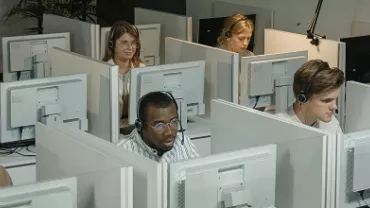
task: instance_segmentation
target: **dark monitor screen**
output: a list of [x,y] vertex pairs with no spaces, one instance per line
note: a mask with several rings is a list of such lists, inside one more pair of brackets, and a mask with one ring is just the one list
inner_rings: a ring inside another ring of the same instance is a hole
[[[217,39],[221,32],[223,28],[224,20],[228,17],[219,17],[215,18],[199,19],[198,38],[198,43],[214,47],[217,46]],[[254,30],[249,44],[248,49],[249,50],[253,52],[254,46]],[[256,14],[252,14],[250,15],[245,15],[246,17],[252,21],[255,26],[256,18]]]
[[363,36],[346,38],[342,38],[340,41],[346,43],[346,81],[350,81],[350,80],[359,82],[364,83],[370,83],[370,35],[368,36]]

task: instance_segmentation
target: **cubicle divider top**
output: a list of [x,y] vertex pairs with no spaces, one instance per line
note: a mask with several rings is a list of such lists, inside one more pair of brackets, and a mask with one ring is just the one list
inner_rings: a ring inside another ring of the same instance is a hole
[[346,84],[346,114],[345,119],[344,132],[347,133],[370,129],[370,124],[369,120],[370,116],[370,110],[369,106],[370,100],[370,85],[352,81],[348,81]]
[[162,64],[164,63],[165,53],[165,37],[172,37],[184,40],[192,41],[192,18],[180,15],[159,11],[146,9],[142,8],[135,8],[135,25],[152,24],[161,24],[160,52],[159,54],[161,59],[160,62]]
[[256,14],[255,32],[254,35],[255,41],[255,45],[254,54],[264,54],[264,29],[269,28],[273,28],[273,14],[274,16],[273,10],[269,9],[255,7],[251,6],[232,3],[222,1],[218,1],[213,3],[212,17],[227,17],[232,15],[236,13],[241,13],[245,15],[252,14]]
[[[161,28],[161,24],[148,24],[144,25],[136,25],[139,33],[139,38],[141,43],[140,50],[140,57],[143,62],[147,66],[158,65],[160,62],[160,57],[159,53],[160,53]],[[104,57],[106,52],[106,47],[108,42],[111,37],[108,38],[111,27],[101,27],[100,42],[100,55],[101,61]]]
[[94,59],[100,59],[100,49],[99,45],[100,37],[100,26],[95,24],[81,21],[60,16],[49,14],[43,14],[43,32],[47,33],[70,32],[71,47],[71,51],[82,55],[90,57]]
[[276,207],[294,208],[298,207],[303,208],[309,208],[313,207],[324,208],[332,207],[335,197],[334,193],[336,172],[335,170],[336,154],[335,150],[336,146],[336,135],[331,134],[305,125],[285,120],[279,117],[221,100],[212,100],[211,128],[212,141],[211,149],[211,153],[214,154],[270,144],[277,144],[276,191]]
[[[317,59],[321,59],[329,63],[330,67],[337,67],[345,73],[345,43],[337,41],[324,39],[320,39],[320,42],[318,46],[312,45],[305,35],[287,32],[278,30],[270,29],[265,29],[265,39],[264,50],[265,54],[280,53],[307,50],[308,52],[308,60]],[[345,107],[345,86],[343,85],[340,95],[338,99],[338,107],[339,113],[337,116],[342,128],[344,127]]]
[[239,54],[216,48],[187,41],[167,37],[165,40],[165,63],[167,64],[201,60],[205,60],[205,77],[204,96],[204,100],[206,111],[205,116],[209,118],[210,114],[211,100],[215,98],[223,99],[231,102],[238,103],[238,76],[240,63]]
[[118,82],[118,67],[107,63],[98,61],[78,54],[57,48],[53,48],[52,55],[52,69],[51,76],[53,77],[76,74],[83,73],[87,74],[87,112],[89,123],[88,128],[88,132],[107,141],[116,142],[119,137],[119,131]]
[[[77,177],[77,203],[79,208],[98,208],[102,207],[133,208],[133,171],[130,165],[102,151],[97,150],[84,143],[92,142],[97,139],[90,134],[80,131],[83,135],[79,135],[69,130],[70,127],[63,128],[64,124],[60,127],[52,127],[37,123],[36,128],[37,142],[36,140],[37,162],[36,169],[37,180],[54,180],[60,178],[70,177],[74,176]],[[93,138],[91,142],[90,136]]]
[[[61,177],[69,175],[93,172],[90,177],[96,176],[98,181],[96,182],[85,179],[81,179],[86,183],[92,183],[95,187],[85,187],[85,189],[90,188],[90,195],[95,196],[95,208],[110,207],[130,208],[134,207],[151,208],[166,208],[167,188],[167,164],[162,164],[128,151],[109,142],[103,140],[88,133],[74,129],[64,124],[58,125],[54,127],[48,127],[40,124],[36,130],[38,138],[36,147],[37,149],[37,174],[38,179]],[[124,181],[122,173],[120,181],[116,171],[118,167],[126,167],[131,165],[133,169],[133,176]],[[126,185],[130,186],[133,182],[133,195],[120,195],[114,192]],[[107,170],[103,175],[99,175],[97,171],[105,172],[102,170]],[[97,199],[100,199],[102,204],[96,204]],[[121,201],[121,206],[117,206],[116,201]],[[90,204],[84,204],[88,207],[94,207]],[[98,186],[105,190],[97,190]],[[110,173],[115,178],[109,178]],[[108,199],[114,199],[111,203]],[[105,176],[104,181],[100,178]],[[133,203],[130,202],[133,197]],[[88,203],[94,203],[92,200]],[[103,195],[96,195],[99,193]]]

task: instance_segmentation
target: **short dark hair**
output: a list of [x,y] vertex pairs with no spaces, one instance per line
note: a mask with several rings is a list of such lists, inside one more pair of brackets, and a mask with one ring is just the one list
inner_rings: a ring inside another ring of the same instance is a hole
[[147,115],[147,110],[149,105],[151,105],[157,108],[166,108],[173,104],[176,106],[175,100],[167,92],[155,91],[156,92],[152,92],[148,93],[141,98],[138,111],[139,112],[138,116],[141,121],[146,121]]
[[339,89],[344,82],[345,81],[344,72],[339,69],[340,68],[335,67],[331,68],[328,63],[319,59],[315,59],[307,62],[301,66],[295,74],[294,77],[293,89],[295,96],[303,92],[306,96],[308,98],[315,94],[319,94],[331,91],[332,90]]

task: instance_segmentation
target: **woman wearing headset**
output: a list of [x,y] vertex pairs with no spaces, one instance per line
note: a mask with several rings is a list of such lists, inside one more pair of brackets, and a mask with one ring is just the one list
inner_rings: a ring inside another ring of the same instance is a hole
[[124,21],[118,21],[113,24],[109,33],[108,42],[106,49],[105,55],[103,61],[119,66],[119,89],[120,111],[120,117],[127,118],[128,114],[128,98],[130,86],[130,71],[132,68],[141,67],[145,66],[140,59],[140,49],[141,45],[139,37],[139,33],[138,29],[134,26]]
[[249,45],[252,35],[254,28],[253,22],[243,15],[238,13],[229,17],[224,21],[224,25],[220,35],[217,40],[218,44],[218,47],[229,51],[238,53],[242,56],[254,56],[253,52],[252,52],[247,49]]
[[337,109],[337,99],[339,95],[341,86],[345,80],[343,71],[337,68],[331,68],[328,63],[321,60],[310,60],[303,65],[295,74],[294,77],[293,90],[297,101],[283,114],[278,114],[279,116],[298,122],[321,129],[326,130],[332,133],[343,134],[339,123],[334,114]]

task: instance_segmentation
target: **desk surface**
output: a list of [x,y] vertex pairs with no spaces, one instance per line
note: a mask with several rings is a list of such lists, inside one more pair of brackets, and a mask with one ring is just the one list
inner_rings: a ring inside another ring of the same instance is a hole
[[[31,165],[36,164],[36,156],[23,156],[17,153],[15,153],[5,156],[0,156],[0,165],[4,166],[5,168],[9,168],[27,165]],[[28,151],[26,148],[21,148],[16,152],[18,152],[24,155],[33,155],[36,153]]]
[[188,128],[185,132],[186,135],[189,136],[190,139],[198,139],[211,136],[211,129],[210,131],[211,125],[210,120],[207,120],[200,117],[195,116],[189,118]]

